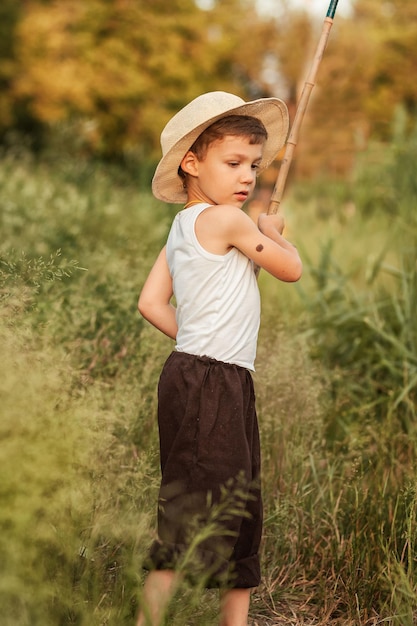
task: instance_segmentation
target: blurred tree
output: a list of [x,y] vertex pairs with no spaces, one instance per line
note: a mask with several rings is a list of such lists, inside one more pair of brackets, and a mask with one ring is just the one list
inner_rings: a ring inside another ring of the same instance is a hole
[[[115,157],[128,154],[154,158],[159,154],[159,133],[166,120],[188,101],[203,91],[222,89],[233,91],[245,98],[278,95],[288,102],[292,116],[318,40],[321,24],[304,11],[291,11],[287,0],[278,0],[276,18],[261,18],[254,0],[135,0],[2,0],[0,6],[0,135],[12,127],[25,130],[64,128],[76,147],[90,154]],[[370,135],[383,139],[388,137],[395,107],[400,104],[415,117],[417,98],[417,6],[414,0],[356,0],[352,19],[337,15],[308,109],[296,153],[299,174],[309,176],[318,172],[344,174],[348,171],[356,150],[365,145]]]
[[370,121],[371,132],[383,140],[391,136],[392,121],[396,107],[400,104],[415,120],[417,109],[417,7],[415,0],[357,0],[355,11],[356,20],[365,25],[374,32],[373,36],[375,41],[373,60],[373,70],[370,83],[370,91],[365,103],[366,111]]
[[39,123],[26,109],[24,100],[16,101],[13,94],[12,87],[14,79],[18,71],[18,66],[15,53],[15,35],[24,7],[24,0],[3,0],[0,4],[0,139],[4,142],[10,129],[18,127],[21,131],[30,131],[33,140],[39,129]]
[[[372,60],[374,52],[372,33],[368,33],[364,25],[338,17],[333,26],[326,51],[320,66],[303,126],[301,131],[298,152],[300,156],[298,164],[300,174],[308,177],[317,174],[334,176],[345,175],[351,168],[356,151],[366,144],[369,133],[369,123],[364,106],[369,94],[372,72]],[[319,35],[318,31],[315,42],[317,46]]]
[[353,16],[349,19],[337,16],[331,32],[329,43],[318,74],[317,81],[303,128],[298,152],[302,157],[299,164],[301,173],[308,176],[320,172],[324,174],[346,175],[350,169],[356,152],[366,147],[370,137],[384,141],[390,139],[395,110],[400,105],[410,114],[410,124],[414,126],[417,112],[417,7],[415,0],[355,0]]
[[19,3],[14,0],[4,0],[0,6],[0,124],[3,129],[8,127],[12,121],[11,102],[9,94],[10,83],[14,72],[14,62],[13,47],[14,33],[20,11]]
[[[310,15],[305,11],[288,11],[287,2],[283,1],[281,10],[274,23],[274,30],[266,40],[268,53],[267,58],[271,64],[270,80],[273,94],[284,99],[288,105],[291,124],[294,118],[297,104],[303,85],[302,79],[304,78],[316,46],[316,29]],[[273,187],[278,173],[277,169],[271,168],[263,176],[263,182]],[[300,150],[297,149],[291,168],[288,184],[298,171],[298,156]]]
[[[59,3],[45,3],[38,0],[28,0],[19,26],[16,47],[19,70],[13,82],[13,95],[18,100],[28,102],[31,114],[45,124],[51,124],[64,120],[73,120],[85,146],[92,152],[104,155],[118,155],[131,151],[156,149],[162,124],[181,106],[204,90],[229,89],[245,94],[248,88],[245,83],[257,75],[262,64],[263,24],[249,0],[228,0],[214,4],[210,10],[202,10],[191,0],[172,0],[169,4],[160,0],[91,0],[87,4],[76,0],[65,0]],[[250,49],[240,58],[238,51],[243,35],[252,43]],[[243,3],[245,7],[242,20],[235,18],[242,14]]]

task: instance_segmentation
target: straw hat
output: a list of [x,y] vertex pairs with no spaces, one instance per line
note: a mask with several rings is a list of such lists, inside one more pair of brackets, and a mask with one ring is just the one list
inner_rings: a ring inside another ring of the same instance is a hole
[[169,203],[184,203],[187,199],[187,194],[183,187],[183,182],[177,172],[183,157],[201,133],[209,126],[217,120],[228,115],[247,115],[255,117],[262,121],[268,133],[268,138],[265,144],[260,169],[265,169],[273,160],[286,141],[289,123],[288,118],[288,111],[285,103],[277,98],[264,98],[246,102],[236,95],[220,91],[216,91],[201,95],[193,100],[170,119],[161,133],[161,146],[163,156],[156,169],[152,183],[152,190],[155,197]]

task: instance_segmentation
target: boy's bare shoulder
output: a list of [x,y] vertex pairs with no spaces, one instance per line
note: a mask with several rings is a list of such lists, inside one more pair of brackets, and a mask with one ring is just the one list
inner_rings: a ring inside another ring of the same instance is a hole
[[236,223],[236,220],[240,222],[249,220],[252,221],[245,211],[233,205],[227,204],[221,204],[217,205],[213,205],[209,207],[202,213],[200,217],[204,216],[209,220],[216,220],[217,223],[222,223],[226,224],[230,222]]
[[253,221],[241,208],[228,204],[213,205],[209,207],[199,215],[196,226],[198,230],[202,228],[211,233],[217,238],[222,237],[228,242],[233,233],[240,232],[248,232],[253,230],[256,226]]
[[221,205],[213,205],[207,208],[198,218],[199,226],[214,234],[218,238],[223,237],[228,243],[233,235],[234,236],[238,233],[253,233],[258,230],[252,219],[240,208],[233,205],[225,204]]
[[201,245],[209,251],[215,254],[225,254],[235,245],[234,240],[244,233],[248,234],[257,229],[253,221],[242,209],[232,205],[212,205],[206,209],[198,216],[196,224],[196,233]]

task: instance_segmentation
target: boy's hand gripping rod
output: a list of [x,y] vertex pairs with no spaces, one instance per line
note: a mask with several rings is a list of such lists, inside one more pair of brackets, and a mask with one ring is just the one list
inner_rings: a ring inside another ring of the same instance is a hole
[[276,183],[273,191],[267,213],[272,214],[277,213],[282,199],[287,177],[298,137],[299,132],[314,83],[316,74],[326,46],[338,2],[338,0],[331,0],[326,17],[323,24],[321,36],[317,47],[314,59],[305,83],[302,92],[296,111],[293,124],[287,141],[284,156],[280,168]]

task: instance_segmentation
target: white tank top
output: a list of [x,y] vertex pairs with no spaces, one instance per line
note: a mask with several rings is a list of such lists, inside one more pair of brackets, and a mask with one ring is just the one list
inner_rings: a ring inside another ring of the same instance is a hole
[[175,217],[168,237],[166,251],[168,264],[173,281],[173,286],[177,309],[178,334],[176,340],[176,351],[197,355],[210,357],[220,361],[231,363],[253,370],[255,358],[260,318],[260,295],[252,261],[235,247],[224,255],[211,254],[201,246],[195,233],[195,223],[198,216],[210,205],[202,203],[180,211]]

